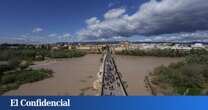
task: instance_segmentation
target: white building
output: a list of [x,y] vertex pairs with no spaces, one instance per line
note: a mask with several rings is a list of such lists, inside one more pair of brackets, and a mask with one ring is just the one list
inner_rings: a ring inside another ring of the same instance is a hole
[[156,47],[156,45],[154,44],[142,44],[141,47],[142,50],[146,50],[155,49]]
[[191,47],[195,49],[205,48],[205,46],[201,43],[196,43],[191,46]]

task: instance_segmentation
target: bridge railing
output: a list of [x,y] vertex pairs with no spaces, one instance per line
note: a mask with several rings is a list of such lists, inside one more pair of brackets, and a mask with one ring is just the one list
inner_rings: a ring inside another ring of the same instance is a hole
[[101,83],[101,89],[100,96],[103,96],[104,92],[103,94],[104,84],[104,80],[105,68],[106,56],[108,55],[104,54],[103,57],[102,64],[100,65],[102,65],[101,69],[102,67],[101,80],[102,78]]

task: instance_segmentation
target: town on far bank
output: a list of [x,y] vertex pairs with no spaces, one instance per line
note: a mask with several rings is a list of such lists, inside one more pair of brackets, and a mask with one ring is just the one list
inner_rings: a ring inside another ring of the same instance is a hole
[[180,42],[138,42],[120,41],[117,41],[113,42],[62,42],[47,44],[8,44],[6,43],[0,44],[0,47],[14,48],[18,48],[20,46],[30,47],[39,48],[45,48],[49,49],[54,50],[66,49],[71,50],[73,49],[80,50],[84,51],[88,53],[99,53],[103,50],[101,49],[107,45],[109,45],[113,50],[113,51],[117,52],[125,50],[138,50],[136,49],[143,50],[159,49],[162,50],[168,49],[173,50],[182,50],[186,51],[193,49],[204,49],[208,50],[208,43],[200,42],[184,42],[186,43]]

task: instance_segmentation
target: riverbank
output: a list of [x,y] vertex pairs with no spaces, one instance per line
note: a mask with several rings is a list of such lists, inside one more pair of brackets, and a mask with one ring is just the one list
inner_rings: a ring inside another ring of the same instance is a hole
[[29,83],[42,80],[51,77],[53,72],[49,69],[37,68],[32,68],[37,62],[40,63],[47,63],[48,61],[66,58],[77,58],[86,55],[86,53],[79,50],[74,49],[70,50],[66,49],[65,48],[56,50],[57,49],[50,49],[46,47],[38,48],[33,47],[35,46],[19,46],[14,48],[6,47],[2,46],[4,47],[0,47],[1,54],[0,55],[0,94],[2,94],[10,90],[16,89],[21,85],[27,83]]
[[152,86],[154,86],[154,91],[159,94],[168,95],[174,95],[172,96],[179,95],[189,95],[193,96],[198,95],[208,95],[208,86],[207,88],[208,82],[208,74],[207,76],[208,71],[207,66],[208,68],[208,55],[204,54],[206,55],[191,55],[183,60],[179,62],[175,63],[171,63],[170,65],[166,66],[160,66],[154,69],[154,70],[149,76],[150,80],[151,78]]
[[[52,60],[44,63],[40,62],[32,66],[34,68],[41,68],[50,69],[55,72],[51,78],[36,82],[22,85],[17,90],[13,90],[6,93],[3,95],[53,95],[57,96],[70,95],[74,96],[83,95],[89,95],[93,96],[97,93],[92,87],[94,82],[97,78],[97,73],[99,69],[100,65],[100,61],[101,55],[89,54],[83,57],[68,59],[56,60]],[[123,80],[127,81],[128,86],[127,90],[130,96],[135,95],[151,95],[150,91],[145,88],[144,80],[146,75],[150,72],[156,67],[162,65],[167,65],[172,62],[176,62],[180,60],[180,58],[168,58],[148,57],[126,56],[116,56],[115,61],[118,67],[118,70],[123,74]]]
[[25,70],[19,70],[8,72],[1,76],[0,89],[0,95],[1,95],[6,92],[11,90],[18,89],[22,84],[31,83],[33,82],[42,80],[47,78],[52,77],[52,71],[45,69],[29,69]]
[[93,81],[96,80],[97,76],[96,77],[99,68],[100,60],[101,55],[94,55],[90,54],[83,57],[66,59],[55,60],[51,60],[46,62],[38,62],[37,65],[33,65],[32,68],[37,69],[41,68],[48,69],[52,70],[54,73],[53,72],[53,77],[40,81],[32,83],[22,85],[17,90],[13,90],[6,93],[3,95],[16,95],[20,96],[22,95],[24,96],[33,95],[37,96],[48,95],[62,96],[69,95],[75,96],[84,95],[96,95],[96,91],[92,89],[93,83]]

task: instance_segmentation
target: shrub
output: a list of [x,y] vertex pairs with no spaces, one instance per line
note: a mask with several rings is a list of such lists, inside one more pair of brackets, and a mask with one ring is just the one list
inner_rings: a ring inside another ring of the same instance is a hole
[[189,56],[183,61],[176,63],[171,63],[168,67],[162,66],[159,67],[155,69],[151,75],[153,76],[152,81],[155,85],[157,85],[162,88],[166,88],[168,90],[170,90],[170,88],[174,88],[173,89],[172,93],[174,94],[185,95],[203,95],[202,91],[207,90],[208,88],[206,85],[208,84],[208,68],[207,60],[208,56],[206,55],[201,55],[197,56]]
[[39,70],[34,70],[30,69],[32,70],[24,70],[12,72],[10,72],[6,74],[5,74],[1,77],[0,88],[0,94],[1,94],[9,90],[18,88],[19,86],[19,85],[32,82],[41,80],[52,76],[52,71],[50,70],[41,69]]

